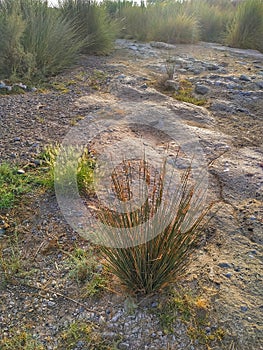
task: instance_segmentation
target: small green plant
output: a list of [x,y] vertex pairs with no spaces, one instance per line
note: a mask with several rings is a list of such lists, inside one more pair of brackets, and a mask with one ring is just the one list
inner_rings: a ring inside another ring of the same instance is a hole
[[186,325],[188,336],[193,340],[205,345],[209,348],[210,344],[220,343],[226,332],[221,328],[216,327],[212,331],[209,327],[211,323],[209,312],[210,312],[210,307],[209,300],[204,297],[204,295],[194,295],[189,291],[181,289],[172,289],[167,297],[163,298],[158,307],[158,313],[161,325],[164,331],[164,333],[169,334],[173,333],[176,322],[180,321]]
[[206,100],[204,99],[200,99],[193,96],[193,87],[190,81],[186,80],[181,80],[179,83],[179,87],[178,91],[174,94],[173,95],[174,98],[180,101],[181,101],[193,104],[200,106],[205,104],[206,102]]
[[69,254],[69,258],[66,262],[70,268],[69,276],[77,281],[78,285],[82,287],[82,297],[91,297],[100,293],[105,287],[107,283],[107,279],[105,273],[102,273],[102,268],[94,256],[94,252],[92,250],[86,251],[80,248],[75,248],[74,252]]
[[22,254],[19,245],[18,238],[17,234],[16,234],[6,240],[0,240],[0,273],[1,279],[0,277],[1,284],[0,282],[0,287],[4,287],[13,277],[13,276],[18,274],[22,272],[23,262]]
[[67,329],[63,331],[61,335],[60,334],[59,345],[54,350],[71,350],[76,348],[79,341],[83,342],[86,349],[93,350],[113,350],[114,348],[110,345],[108,340],[102,338],[98,330],[98,326],[89,322],[78,321],[71,323]]
[[34,338],[30,332],[26,329],[12,329],[9,337],[6,336],[0,337],[0,349],[3,350],[45,350],[45,348],[38,340]]
[[[69,166],[64,169],[64,172],[60,174],[60,180],[63,182],[69,181],[75,178],[77,179],[78,187],[81,192],[88,194],[93,191],[94,176],[95,160],[92,156],[87,148],[85,148],[82,153],[79,159],[76,168],[73,168]],[[45,185],[53,188],[54,184],[55,168],[56,160],[61,151],[63,151],[67,153],[69,160],[71,156],[71,158],[75,158],[74,155],[76,148],[72,147],[64,148],[58,144],[50,145],[45,147],[42,153],[39,157],[43,161],[47,168],[47,172],[46,177],[44,180]]]
[[37,186],[39,178],[32,173],[34,172],[24,172],[23,169],[20,169],[16,166],[11,165],[7,163],[2,163],[4,164],[0,164],[0,210],[9,209],[15,204],[17,199],[22,195],[27,193],[31,191],[36,184]]

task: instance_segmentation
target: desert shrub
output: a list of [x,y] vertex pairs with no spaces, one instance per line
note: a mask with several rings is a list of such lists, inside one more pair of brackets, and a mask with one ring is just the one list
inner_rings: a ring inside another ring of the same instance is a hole
[[113,18],[120,16],[121,12],[124,8],[131,7],[134,5],[133,1],[125,1],[127,0],[119,1],[109,0],[105,0],[104,2],[103,0],[103,5],[105,8],[107,13]]
[[[127,210],[116,212],[112,209],[99,207],[98,214],[99,219],[108,226],[107,232],[101,232],[101,237],[109,236],[114,242],[116,247],[102,246],[101,250],[110,269],[120,280],[128,290],[146,294],[159,289],[174,281],[185,271],[191,253],[203,227],[203,221],[206,211],[200,209],[197,203],[193,198],[196,189],[190,182],[191,168],[184,172],[181,178],[181,188],[176,190],[166,203],[163,196],[165,191],[165,165],[158,173],[152,173],[148,163],[144,160],[138,164],[138,175],[141,180],[147,182],[151,190],[143,205],[132,212],[127,204]],[[118,172],[111,175],[116,195],[124,202],[132,196],[130,186],[134,179],[130,176],[136,165],[124,164],[119,173],[124,174],[118,177]],[[114,228],[121,228],[125,230],[125,235],[135,244],[122,247],[119,243],[119,237]],[[163,222],[167,223],[157,236],[152,235],[152,231],[156,229],[159,233],[159,227]],[[141,235],[145,238],[144,243],[138,245],[136,239],[137,235]],[[158,220],[153,225],[150,220],[154,215],[158,215]],[[144,223],[143,229],[139,226]],[[147,240],[150,236],[155,238]],[[132,231],[135,227],[138,231]],[[125,174],[129,174],[128,178]]]
[[197,0],[186,4],[186,12],[196,17],[198,21],[200,26],[201,38],[203,41],[218,42],[222,42],[227,29],[227,25],[231,19],[233,15],[234,8],[233,4],[228,2],[227,7],[225,1],[217,1]]
[[84,44],[81,51],[84,53],[108,53],[113,47],[114,40],[118,29],[117,23],[109,20],[105,7],[97,5],[96,3],[89,0],[65,0],[60,2],[60,8],[63,18],[71,22],[79,37],[83,40]]
[[0,38],[0,54],[1,58],[0,65],[0,71],[3,78],[19,79],[20,78],[28,79],[37,78],[58,73],[65,68],[71,65],[74,61],[78,52],[82,45],[81,41],[76,34],[70,23],[61,18],[58,12],[54,9],[49,8],[44,0],[16,0],[12,1],[6,0],[2,0],[0,4],[0,27],[2,34]]
[[143,41],[150,40],[164,41],[170,43],[192,43],[197,41],[199,37],[199,33],[198,22],[193,16],[184,14],[182,4],[165,2],[160,4],[158,3],[150,5],[146,8],[143,6],[136,6],[124,8],[121,12],[123,18],[123,22],[125,27],[124,34],[128,37]]
[[152,25],[152,20],[149,15],[149,10],[145,8],[135,5],[137,6],[133,6],[125,7],[121,10],[122,26],[122,35],[126,37],[144,41],[148,40],[150,30]]
[[231,46],[243,48],[257,49],[263,52],[263,2],[260,0],[247,0],[240,3],[232,23],[229,27],[228,32],[226,39],[226,43]]

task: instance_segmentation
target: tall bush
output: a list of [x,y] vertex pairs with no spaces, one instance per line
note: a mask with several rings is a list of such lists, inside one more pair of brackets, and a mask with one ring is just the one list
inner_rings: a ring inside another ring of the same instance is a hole
[[2,34],[0,38],[0,70],[1,78],[21,79],[20,78],[29,80],[55,74],[59,72],[73,63],[82,45],[81,40],[77,37],[76,33],[70,23],[61,17],[56,10],[48,7],[46,1],[42,0],[2,0],[0,3],[0,28]]
[[228,33],[226,39],[226,43],[231,46],[243,48],[255,49],[259,50],[263,52],[263,4],[262,0],[246,0],[239,4],[236,14],[233,21],[228,30]]
[[108,53],[113,47],[114,40],[118,29],[116,21],[110,21],[106,11],[105,6],[100,6],[95,2],[88,0],[65,0],[60,2],[60,10],[64,19],[71,22],[79,37],[83,40],[82,53]]

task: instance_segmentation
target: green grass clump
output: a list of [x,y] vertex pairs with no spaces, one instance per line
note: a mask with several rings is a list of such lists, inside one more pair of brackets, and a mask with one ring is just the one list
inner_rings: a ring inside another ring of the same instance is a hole
[[72,164],[66,164],[68,165],[65,169],[61,169],[60,178],[58,181],[62,181],[61,184],[66,183],[76,177],[78,188],[82,193],[87,194],[93,192],[94,178],[94,170],[96,162],[94,158],[90,154],[87,148],[83,150],[81,155],[77,161],[76,168],[75,165],[75,159],[74,154],[77,149],[73,147],[63,148],[59,144],[55,144],[46,146],[42,153],[39,157],[44,163],[42,164],[47,166],[47,173],[44,179],[44,184],[52,189],[54,185],[54,175],[56,160],[60,152],[66,152],[68,159],[72,159]]
[[16,199],[17,199],[22,195],[31,191],[35,183],[34,176],[30,173],[21,174],[17,171],[20,170],[15,166],[5,163],[2,164],[0,164],[0,210],[7,209],[11,208],[15,203]]
[[[152,188],[149,195],[142,206],[136,210],[131,211],[128,205],[123,213],[116,212],[112,209],[102,207],[98,209],[98,217],[108,228],[107,232],[101,232],[101,236],[106,235],[111,237],[116,247],[102,246],[101,250],[111,272],[117,276],[125,287],[130,291],[145,294],[161,289],[178,278],[186,268],[191,253],[203,227],[202,221],[206,212],[197,208],[193,197],[196,189],[189,184],[190,170],[182,174],[181,191],[172,194],[167,201],[163,201],[165,175],[165,167],[157,174],[152,174],[146,161],[139,163],[138,173],[139,181],[145,181]],[[124,169],[120,172],[128,175],[126,177],[114,175],[112,179],[116,194],[123,203],[132,196],[130,184],[135,180],[130,177],[132,170],[129,164],[123,165]],[[125,230],[127,236],[134,244],[122,248],[119,243],[115,228],[121,228]],[[143,235],[145,243],[136,245],[136,235]],[[150,219],[156,214],[157,210],[159,219],[152,227]],[[150,240],[152,230],[157,228],[159,234]],[[159,231],[158,227],[168,219],[167,225]],[[197,210],[199,214],[193,218],[193,213]],[[138,232],[131,232],[133,228],[138,228]],[[184,231],[183,227],[187,224],[188,229]],[[145,224],[142,231],[141,224]]]
[[248,49],[256,49],[263,52],[263,2],[260,0],[245,0],[239,4],[236,14],[232,23],[229,27],[228,32],[226,39],[226,43],[231,46],[243,48]]
[[174,3],[164,2],[160,5],[159,3],[148,5],[147,8],[143,6],[129,6],[122,9],[121,14],[123,18],[123,32],[124,36],[144,41],[148,40],[161,41],[169,43],[194,43],[198,41],[199,37],[199,28],[197,19],[183,11],[183,5],[179,3]]

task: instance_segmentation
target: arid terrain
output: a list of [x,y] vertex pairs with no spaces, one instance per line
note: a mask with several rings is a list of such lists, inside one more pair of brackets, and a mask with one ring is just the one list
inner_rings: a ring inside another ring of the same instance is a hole
[[[18,164],[26,172],[29,164],[38,167],[38,155],[46,145],[62,142],[67,133],[83,120],[107,117],[121,119],[132,114],[147,120],[147,116],[158,115],[162,118],[179,118],[189,134],[197,138],[205,156],[208,175],[208,201],[215,201],[218,210],[210,222],[192,259],[186,276],[178,281],[176,287],[182,294],[197,296],[207,303],[208,320],[202,329],[199,324],[191,337],[190,323],[182,319],[182,309],[178,308],[178,317],[171,319],[169,332],[163,327],[159,313],[168,312],[165,306],[166,290],[147,297],[135,296],[131,299],[121,287],[117,279],[104,273],[109,280],[104,289],[93,296],[83,294],[84,283],[72,278],[73,263],[68,259],[77,248],[96,253],[88,241],[80,237],[65,221],[52,190],[29,193],[21,198],[19,204],[9,211],[0,212],[0,244],[5,248],[9,237],[15,232],[18,239],[21,272],[13,274],[0,288],[0,338],[24,328],[46,349],[171,349],[180,350],[223,349],[262,350],[262,271],[263,193],[263,54],[256,51],[233,49],[214,44],[202,43],[195,45],[170,45],[156,42],[145,44],[124,40],[117,40],[114,52],[106,57],[81,56],[76,67],[54,78],[46,88],[17,95],[0,95],[0,160]],[[117,125],[109,128],[95,144],[96,151],[101,154],[105,146],[121,140],[132,140],[133,148],[140,147],[142,138],[145,145],[162,155],[166,143],[154,133],[122,128]],[[66,344],[65,330],[75,321],[94,323],[94,340],[99,334],[101,346],[93,347],[80,337],[74,346]],[[167,69],[173,69],[173,77],[167,78]],[[98,261],[97,269],[103,269]]]

